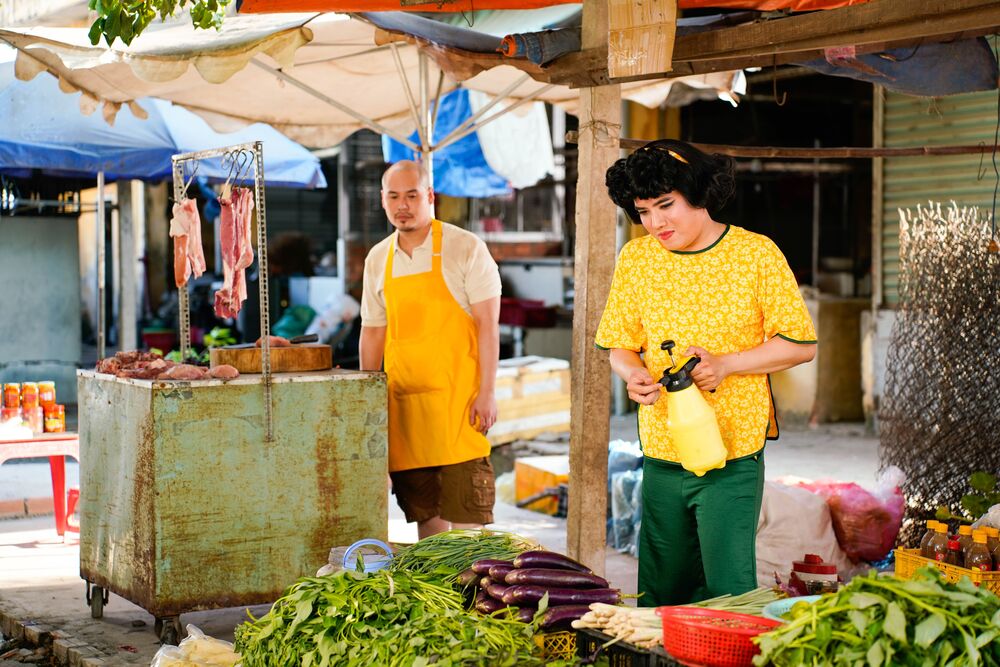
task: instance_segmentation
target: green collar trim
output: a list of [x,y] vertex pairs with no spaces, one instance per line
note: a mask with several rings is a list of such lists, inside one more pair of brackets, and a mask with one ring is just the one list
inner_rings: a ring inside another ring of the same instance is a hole
[[691,255],[703,253],[709,251],[721,242],[729,232],[731,225],[726,224],[724,231],[712,244],[700,250],[690,251],[670,250],[671,253],[682,255]]

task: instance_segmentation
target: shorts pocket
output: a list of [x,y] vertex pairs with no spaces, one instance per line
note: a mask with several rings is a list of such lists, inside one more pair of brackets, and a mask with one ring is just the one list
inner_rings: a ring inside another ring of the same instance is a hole
[[469,498],[468,509],[474,511],[480,511],[491,512],[495,503],[495,486],[492,472],[478,471],[471,474],[471,491]]

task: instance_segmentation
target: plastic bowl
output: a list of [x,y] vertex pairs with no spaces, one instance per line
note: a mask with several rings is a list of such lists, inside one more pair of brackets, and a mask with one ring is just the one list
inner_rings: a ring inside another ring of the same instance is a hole
[[811,595],[807,596],[800,596],[780,599],[770,603],[765,606],[762,611],[763,616],[770,619],[784,623],[788,620],[783,618],[783,614],[787,613],[796,603],[801,602],[814,603],[822,597],[821,595]]

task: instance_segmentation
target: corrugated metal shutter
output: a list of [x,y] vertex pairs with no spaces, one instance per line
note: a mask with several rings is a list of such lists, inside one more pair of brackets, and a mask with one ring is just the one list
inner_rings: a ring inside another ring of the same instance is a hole
[[[898,302],[899,267],[899,208],[912,208],[929,200],[947,203],[953,199],[961,206],[974,205],[991,210],[996,179],[992,168],[990,154],[983,156],[972,155],[886,158],[883,162],[882,276],[883,302],[890,307]],[[997,125],[998,103],[996,92],[983,92],[928,99],[887,92],[885,99],[884,146],[888,148],[920,146],[992,144]],[[980,164],[985,175],[979,180]]]

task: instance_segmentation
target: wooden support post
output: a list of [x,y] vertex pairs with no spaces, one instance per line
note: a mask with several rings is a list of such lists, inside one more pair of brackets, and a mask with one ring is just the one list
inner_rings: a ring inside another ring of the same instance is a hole
[[641,3],[630,0],[608,0],[609,10],[608,58],[607,64],[609,77],[618,78],[640,76],[652,73],[669,72],[672,68],[671,61],[676,30],[677,0],[647,0]]
[[[576,209],[575,288],[572,355],[570,479],[567,538],[567,553],[602,574],[605,566],[607,491],[607,458],[609,435],[611,378],[607,353],[594,347],[594,338],[610,287],[616,252],[616,208],[607,196],[604,184],[605,170],[620,156],[619,141],[621,118],[620,85],[580,89],[580,134]],[[607,0],[584,0],[582,42],[585,48],[606,42],[608,33]]]

